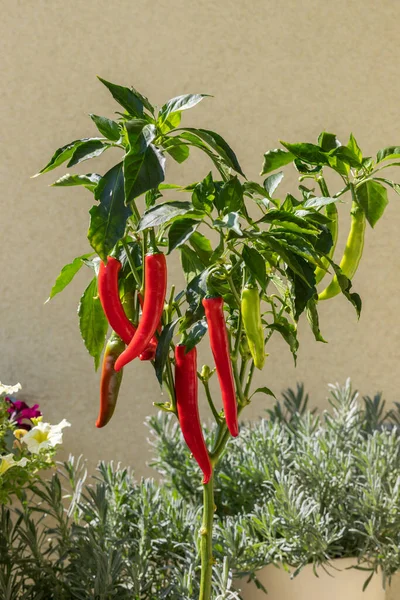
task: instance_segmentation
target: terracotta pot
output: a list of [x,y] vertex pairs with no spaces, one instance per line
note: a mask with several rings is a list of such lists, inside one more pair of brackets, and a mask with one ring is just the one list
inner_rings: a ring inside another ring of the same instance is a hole
[[385,600],[385,591],[382,587],[382,580],[380,576],[375,575],[364,592],[362,590],[363,584],[368,576],[367,572],[348,568],[356,564],[356,560],[349,558],[332,560],[328,575],[323,569],[318,569],[318,578],[314,573],[311,565],[307,565],[295,578],[291,579],[289,573],[280,568],[270,565],[259,571],[258,578],[268,591],[268,595],[257,589],[254,583],[247,584],[242,582],[237,587],[241,589],[244,600]]

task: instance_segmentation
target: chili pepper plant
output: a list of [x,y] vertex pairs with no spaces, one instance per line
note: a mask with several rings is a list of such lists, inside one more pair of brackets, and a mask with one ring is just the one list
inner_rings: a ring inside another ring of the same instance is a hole
[[[99,79],[120,106],[114,119],[90,114],[97,131],[95,135],[78,139],[58,149],[39,174],[44,174],[67,162],[68,169],[111,150],[117,163],[104,175],[67,173],[52,184],[58,187],[84,186],[95,200],[89,211],[88,241],[91,249],[64,267],[56,281],[49,298],[62,291],[84,264],[94,273],[81,298],[78,311],[82,337],[97,370],[104,350],[100,389],[100,411],[96,425],[100,428],[108,423],[115,408],[123,371],[134,358],[151,363],[158,382],[168,394],[168,401],[154,404],[177,417],[186,442],[203,476],[204,500],[203,523],[199,532],[201,560],[200,600],[210,600],[213,551],[214,482],[219,461],[231,437],[239,434],[238,417],[256,393],[274,394],[267,386],[255,390],[252,384],[255,369],[264,369],[267,342],[275,332],[285,338],[295,359],[298,350],[297,323],[305,312],[316,340],[324,343],[319,327],[318,303],[341,293],[352,303],[359,317],[362,303],[351,282],[361,259],[366,223],[374,228],[388,202],[388,186],[400,194],[400,186],[380,174],[400,157],[400,146],[381,149],[375,158],[364,156],[353,134],[344,145],[332,133],[322,132],[315,143],[281,143],[282,147],[265,152],[260,182],[247,179],[231,146],[217,133],[208,129],[181,126],[182,113],[204,100],[207,94],[187,94],[171,99],[158,110],[138,91]],[[166,180],[166,168],[170,159],[180,164],[189,159],[194,149],[205,153],[210,160],[210,172],[201,174],[199,180],[181,186]],[[334,254],[338,230],[338,207],[347,196],[351,199],[350,224],[347,244],[342,258]],[[197,405],[199,383],[204,389],[216,427],[211,446],[205,444]],[[180,291],[168,286],[166,257],[179,253],[186,286]],[[286,165],[293,165],[300,176],[297,192],[280,197],[278,188]],[[211,348],[215,364],[198,367],[196,347],[204,337]],[[220,397],[212,397],[208,383],[215,372],[219,382]],[[329,191],[325,174],[332,171],[335,190]],[[107,342],[109,325],[113,331]]]

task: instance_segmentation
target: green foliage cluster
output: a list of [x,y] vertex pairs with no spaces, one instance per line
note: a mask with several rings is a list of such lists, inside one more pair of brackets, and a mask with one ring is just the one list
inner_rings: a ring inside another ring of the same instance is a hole
[[[331,559],[348,556],[356,557],[368,577],[381,570],[386,580],[400,567],[400,438],[399,433],[400,405],[388,411],[380,394],[360,400],[348,381],[345,386],[331,386],[331,409],[319,415],[308,409],[308,397],[302,386],[288,392],[268,412],[268,418],[242,425],[240,437],[230,441],[218,467],[215,498],[216,503],[214,549],[213,598],[220,600],[239,600],[240,592],[233,590],[232,577],[250,576],[258,586],[257,571],[265,565],[273,563],[294,567],[297,573],[306,563],[328,567]],[[157,455],[152,464],[162,476],[161,484],[148,479],[137,482],[127,469],[101,463],[95,480],[87,482],[84,464],[71,458],[51,479],[32,484],[20,508],[2,508],[0,526],[0,596],[6,600],[113,600],[195,599],[198,594],[200,503],[201,488],[197,468],[184,443],[178,428],[169,415],[162,413],[150,420],[152,442]]]

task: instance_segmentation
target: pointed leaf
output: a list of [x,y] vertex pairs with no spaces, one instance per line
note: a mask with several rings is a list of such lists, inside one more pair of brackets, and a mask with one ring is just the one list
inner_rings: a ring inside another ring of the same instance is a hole
[[288,164],[293,161],[295,157],[292,153],[285,150],[279,149],[273,149],[268,151],[264,155],[264,161],[261,173],[260,174],[261,176],[271,172]]
[[141,98],[128,88],[114,84],[103,79],[99,77],[98,78],[109,90],[114,98],[129,114],[140,118],[143,114],[143,103]]
[[102,186],[99,199],[101,203],[93,206],[89,212],[91,216],[88,237],[90,244],[103,260],[106,260],[107,256],[114,246],[124,235],[127,220],[131,214],[131,209],[124,204],[124,183],[122,167],[122,163],[119,163],[106,173],[102,179]]
[[181,252],[181,261],[182,267],[187,284],[195,277],[201,273],[205,269],[203,264],[198,257],[196,252],[187,246],[183,244],[180,248]]
[[357,158],[360,164],[362,164],[363,158],[363,156],[360,148],[353,134],[351,132],[350,137],[347,146]]
[[388,202],[387,190],[381,183],[371,180],[366,181],[356,188],[356,195],[361,207],[364,211],[367,219],[372,228],[374,226],[383,214]]
[[206,333],[208,328],[207,322],[205,318],[204,318],[194,324],[190,330],[185,340],[186,349],[186,353],[188,352],[200,342]]
[[72,174],[67,174],[55,181],[52,185],[54,187],[79,186],[83,186],[93,192],[97,186],[102,176],[94,173],[84,175]]
[[265,290],[266,286],[266,268],[265,259],[261,255],[255,248],[248,246],[244,246],[242,252],[242,256],[245,263],[248,268],[258,281],[262,289]]
[[171,113],[166,120],[162,122],[162,124],[158,123],[158,127],[159,131],[163,134],[165,134],[174,129],[178,127],[181,121],[181,113],[182,112],[178,111],[177,112]]
[[46,303],[50,300],[57,294],[63,291],[68,284],[72,281],[74,277],[81,268],[86,260],[93,254],[89,253],[76,258],[70,263],[65,265],[62,269],[57,278],[52,288],[49,296]]
[[165,158],[161,151],[151,144],[144,153],[140,154],[133,153],[129,153],[125,156],[124,161],[125,193],[125,200],[127,204],[135,198],[153,188],[157,188],[160,183],[164,180],[165,174]]
[[327,343],[327,342],[323,337],[320,331],[319,322],[319,317],[317,309],[317,303],[313,297],[308,302],[306,308],[306,314],[316,341]]
[[221,205],[223,213],[236,212],[241,210],[243,206],[243,190],[241,184],[236,176],[224,183],[220,191],[218,203],[218,209]]
[[106,117],[100,116],[94,114],[90,114],[90,118],[92,119],[96,126],[99,131],[103,136],[112,141],[118,141],[120,138],[120,130],[118,125],[115,121],[111,120]]
[[266,192],[267,197],[271,199],[273,194],[279,185],[282,180],[285,174],[281,171],[279,172],[271,175],[265,179],[263,184]]
[[[222,158],[227,165],[243,176],[244,175],[237,158],[234,152],[224,139],[218,134],[212,131],[204,129],[187,128],[183,128],[182,131],[190,133],[206,143],[211,148]],[[180,136],[185,138],[185,132]]]
[[175,249],[185,243],[196,230],[200,223],[200,221],[193,219],[177,218],[172,224],[169,229],[168,234],[168,255]]
[[97,371],[108,328],[108,322],[105,316],[98,296],[97,283],[97,279],[95,276],[89,284],[81,298],[78,310],[79,322],[81,334],[86,347],[90,355],[94,358],[95,368]]
[[324,131],[319,135],[318,140],[318,144],[324,152],[328,152],[336,148],[341,145],[335,134],[329,133]]
[[328,159],[326,153],[322,151],[320,147],[314,144],[308,143],[297,143],[293,144],[281,141],[281,144],[291,153],[296,157],[305,162],[309,164],[321,165],[328,164]]
[[237,236],[242,237],[243,235],[240,227],[239,214],[235,212],[231,212],[226,215],[221,219],[214,220],[213,224],[217,227],[230,229],[235,232]]
[[161,386],[163,379],[163,374],[169,353],[171,341],[173,337],[175,328],[178,323],[180,319],[176,319],[164,327],[158,341],[154,364],[156,376]]
[[137,231],[142,231],[148,228],[158,226],[166,223],[174,218],[193,210],[193,206],[190,202],[184,201],[171,201],[162,203],[151,208],[144,213],[138,225]]
[[213,252],[210,240],[202,234],[196,231],[190,238],[189,242],[205,266],[208,266]]
[[94,158],[101,155],[104,151],[110,147],[109,144],[104,143],[99,140],[89,140],[79,145],[74,151],[70,160],[67,165],[68,168],[88,159]]
[[199,103],[203,98],[209,96],[206,94],[186,94],[170,99],[166,104],[162,106],[159,112],[158,120],[158,124],[161,125],[174,113],[180,111],[189,109],[193,107]]
[[275,394],[267,387],[259,387],[261,388],[257,388],[252,394],[250,398],[254,396],[255,394],[260,393],[261,393],[272,396],[272,397],[276,398]]
[[98,140],[98,138],[83,138],[74,141],[56,150],[50,160],[44,168],[37,173],[34,177],[52,170],[71,158],[75,150],[83,143],[94,140]]
[[391,146],[385,148],[378,151],[377,156],[377,163],[378,163],[384,160],[395,159],[400,158],[400,146]]

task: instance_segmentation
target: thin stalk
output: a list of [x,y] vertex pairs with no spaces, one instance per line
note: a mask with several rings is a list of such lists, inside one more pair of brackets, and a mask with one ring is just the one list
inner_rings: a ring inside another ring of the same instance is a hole
[[243,391],[241,383],[240,376],[237,364],[237,360],[233,360],[232,363],[234,379],[235,381],[237,394],[239,398],[239,404],[243,406],[247,404],[247,401],[243,392]]
[[170,394],[171,400],[171,410],[177,415],[176,401],[174,383],[170,356],[167,357],[166,365],[166,369],[167,377],[169,384],[168,386]]
[[217,424],[221,423],[221,418],[216,408],[212,399],[208,381],[201,379],[204,387],[208,403]]
[[123,238],[122,240],[122,244],[125,250],[127,258],[129,264],[133,275],[137,284],[138,284],[139,288],[140,289],[142,285],[142,282],[130,253],[129,247],[127,243]]
[[253,361],[252,363],[249,370],[249,371],[245,388],[244,393],[245,397],[247,398],[249,393],[252,380],[254,373],[255,366]]
[[213,476],[211,476],[210,481],[203,486],[203,519],[200,531],[201,540],[200,544],[201,558],[201,571],[200,594],[199,600],[211,600],[212,586],[213,549],[212,537],[213,531],[213,521],[215,508],[214,501],[214,487]]

